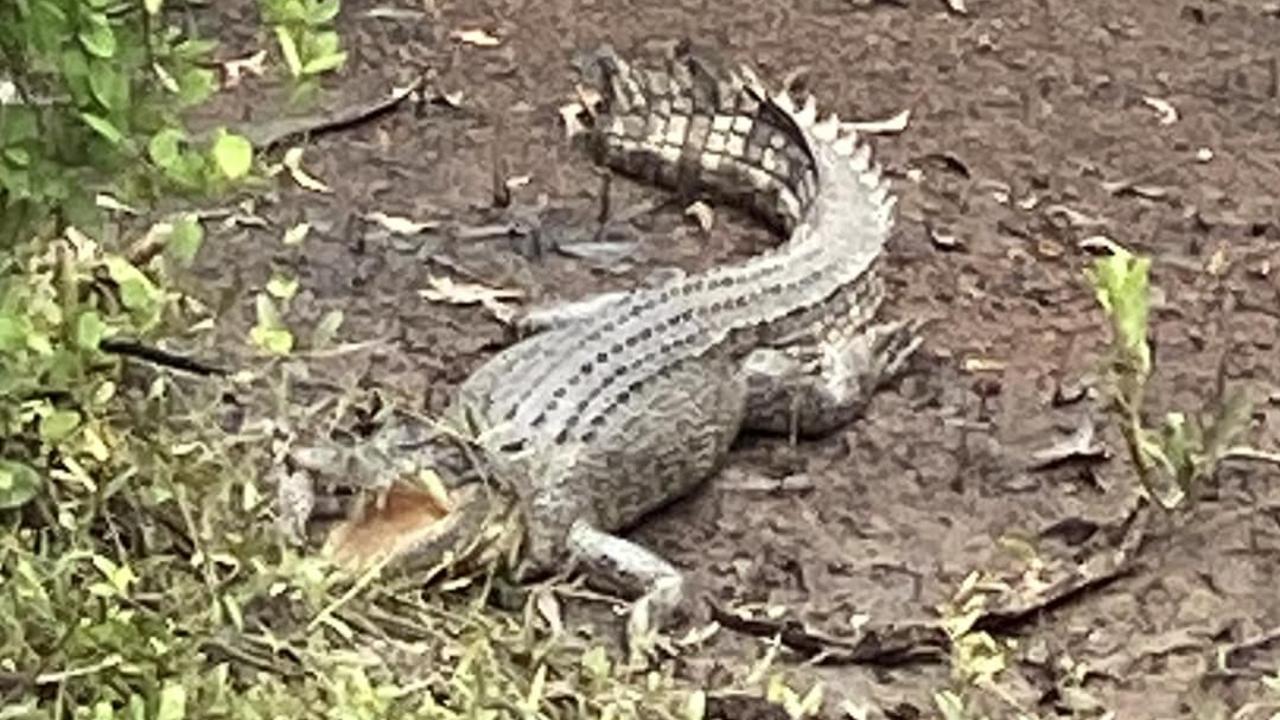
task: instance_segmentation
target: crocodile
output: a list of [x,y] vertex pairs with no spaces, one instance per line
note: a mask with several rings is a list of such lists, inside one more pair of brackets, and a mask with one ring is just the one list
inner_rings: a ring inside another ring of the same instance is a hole
[[[819,436],[854,421],[876,391],[897,376],[921,343],[920,320],[877,321],[885,290],[877,270],[893,225],[896,199],[865,141],[834,114],[819,120],[813,95],[800,102],[784,91],[772,95],[749,66],[726,70],[687,50],[675,50],[662,64],[634,65],[606,45],[592,56],[597,91],[583,105],[581,136],[596,162],[622,175],[674,191],[695,193],[742,206],[783,238],[778,245],[744,262],[533,311],[521,321],[527,335],[484,363],[462,383],[437,428],[403,417],[362,443],[346,449],[324,446],[297,449],[280,490],[282,517],[296,528],[318,513],[315,474],[382,488],[379,500],[346,517],[328,537],[330,549],[341,561],[359,565],[375,561],[415,567],[477,545],[509,561],[515,581],[524,582],[574,567],[597,586],[621,593],[661,621],[686,602],[688,593],[682,574],[665,558],[620,535],[648,514],[686,495],[715,474],[741,431]],[[453,468],[448,480],[435,492],[415,491],[393,479],[422,466]],[[466,437],[466,464],[441,449],[445,438]],[[505,533],[483,534],[486,527],[505,527]]]

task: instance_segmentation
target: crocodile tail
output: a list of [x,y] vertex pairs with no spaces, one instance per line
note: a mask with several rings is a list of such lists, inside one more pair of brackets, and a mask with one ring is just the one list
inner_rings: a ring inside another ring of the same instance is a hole
[[749,68],[726,72],[691,51],[679,50],[669,58],[664,69],[634,67],[607,46],[595,52],[595,69],[599,75],[600,99],[593,109],[591,147],[598,163],[638,180],[683,193],[703,193],[721,202],[742,206],[786,236],[802,219],[817,191],[817,166],[806,135],[792,114],[779,105]]

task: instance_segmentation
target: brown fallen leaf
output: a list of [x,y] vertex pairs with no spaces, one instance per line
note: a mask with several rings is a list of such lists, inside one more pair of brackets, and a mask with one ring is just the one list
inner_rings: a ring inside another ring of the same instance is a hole
[[430,276],[428,280],[430,288],[418,291],[420,296],[430,301],[458,305],[480,304],[500,321],[509,324],[515,317],[515,310],[501,301],[523,298],[523,293],[518,290],[494,288],[476,283],[459,283],[447,277]]
[[415,235],[427,230],[439,227],[440,223],[435,221],[416,221],[406,217],[388,215],[379,211],[375,211],[364,216],[368,220],[377,224],[393,234],[402,235]]
[[1177,122],[1179,115],[1176,109],[1172,104],[1164,99],[1148,96],[1143,98],[1143,102],[1149,107],[1155,110],[1160,116],[1159,122],[1163,125],[1171,125]]
[[685,215],[694,219],[704,234],[709,232],[714,224],[715,215],[713,209],[706,203],[701,201],[697,201],[687,207],[685,211]]
[[469,29],[467,30],[458,30],[451,33],[450,38],[461,43],[474,45],[480,47],[494,47],[501,44],[501,40],[483,29]]
[[1003,361],[989,358],[975,357],[969,357],[963,363],[963,369],[967,372],[996,372],[1003,371],[1008,364]]
[[302,188],[321,193],[331,193],[332,191],[325,183],[307,173],[301,166],[303,147],[297,146],[287,150],[282,160],[283,167],[287,170],[294,181]]
[[258,52],[247,56],[226,61],[221,64],[222,80],[221,85],[223,89],[230,89],[239,85],[245,77],[260,77],[264,73],[267,53],[264,49]]
[[907,128],[911,114],[911,109],[906,109],[890,117],[879,120],[865,121],[854,121],[842,123],[842,127],[866,134],[894,134],[902,132]]

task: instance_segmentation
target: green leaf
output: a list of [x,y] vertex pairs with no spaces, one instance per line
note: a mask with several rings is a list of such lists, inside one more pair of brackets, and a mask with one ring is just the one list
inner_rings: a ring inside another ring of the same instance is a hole
[[56,443],[66,438],[80,425],[81,419],[79,412],[72,410],[55,410],[41,418],[39,431],[42,439],[50,443]]
[[110,59],[115,56],[117,48],[116,38],[105,15],[95,13],[88,16],[87,21],[87,27],[82,28],[78,34],[80,42],[87,52],[99,58]]
[[287,355],[292,351],[294,343],[294,336],[283,324],[274,303],[269,295],[261,292],[256,298],[256,306],[258,322],[250,331],[250,340],[259,347],[273,354],[280,355]]
[[27,503],[37,495],[42,485],[42,478],[34,469],[27,465],[19,462],[0,459],[0,510],[14,509]]
[[26,348],[27,344],[27,337],[32,328],[29,319],[20,315],[14,315],[0,314],[0,352],[15,353]]
[[321,319],[312,333],[311,342],[311,348],[325,347],[331,343],[345,319],[344,312],[335,309],[329,312]]
[[119,145],[123,143],[125,139],[123,134],[109,121],[97,115],[81,111],[80,116],[84,122],[114,145]]
[[184,720],[185,716],[187,699],[186,690],[183,685],[176,683],[167,683],[161,691],[156,720]]
[[341,67],[345,62],[348,55],[346,52],[338,52],[315,58],[309,61],[303,66],[302,71],[303,75],[311,75],[323,73]]
[[296,42],[293,36],[285,26],[280,25],[275,28],[278,41],[283,56],[292,76],[297,77],[302,74],[302,63]]
[[213,157],[223,175],[229,179],[235,180],[247,174],[251,168],[253,156],[253,148],[249,141],[241,136],[220,131],[211,151]]
[[192,263],[202,244],[204,237],[203,227],[195,214],[188,214],[174,224],[172,233],[168,241],[167,248],[176,261],[183,266],[188,266]]
[[201,104],[210,97],[216,87],[215,73],[207,68],[191,67],[180,72],[176,78],[180,88],[179,101],[184,106],[189,106]]
[[0,145],[13,146],[20,143],[38,138],[40,133],[35,112],[29,107],[17,105],[0,105]]
[[97,311],[90,310],[80,314],[77,319],[76,330],[76,341],[78,346],[86,350],[97,350],[107,328]]
[[255,325],[250,332],[250,337],[254,344],[273,354],[280,355],[287,355],[292,351],[294,340],[292,333],[286,329],[273,329]]
[[122,301],[126,308],[135,311],[147,312],[153,310],[160,299],[161,293],[144,273],[127,260],[117,255],[106,258],[107,269],[112,279],[120,288]]
[[287,301],[295,295],[299,286],[298,279],[278,274],[277,274],[272,276],[266,286],[267,292],[279,299]]
[[130,93],[129,80],[125,73],[110,63],[95,60],[90,66],[88,78],[91,91],[98,103],[110,113],[117,113],[124,112],[129,107]]
[[164,170],[171,170],[177,167],[181,157],[181,143],[187,136],[181,129],[173,128],[166,128],[154,134],[148,144],[148,154],[153,163]]
[[340,8],[340,0],[321,0],[318,2],[313,2],[311,6],[308,10],[308,20],[311,25],[322,25],[330,22],[335,19],[339,12]]
[[25,167],[29,166],[31,159],[30,153],[26,149],[19,147],[10,147],[5,149],[4,154],[7,161],[12,164],[19,167]]

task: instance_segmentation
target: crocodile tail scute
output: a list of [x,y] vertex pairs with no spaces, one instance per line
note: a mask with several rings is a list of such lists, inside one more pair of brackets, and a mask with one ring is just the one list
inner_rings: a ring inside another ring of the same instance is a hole
[[817,168],[806,137],[792,114],[779,107],[753,72],[746,68],[726,73],[696,55],[680,52],[669,58],[664,69],[634,67],[607,47],[596,54],[601,97],[592,122],[592,147],[598,163],[641,181],[681,192],[705,192],[720,201],[742,205],[786,235],[800,221],[817,192]]

